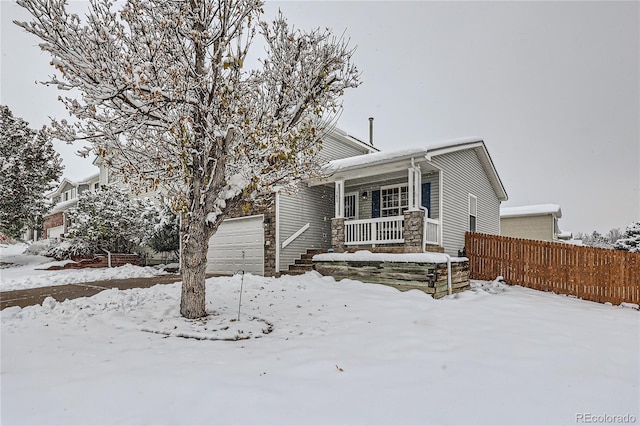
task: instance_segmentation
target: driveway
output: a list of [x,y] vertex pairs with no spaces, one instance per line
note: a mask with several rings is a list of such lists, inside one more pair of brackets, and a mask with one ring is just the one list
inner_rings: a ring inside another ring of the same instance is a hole
[[181,276],[177,274],[171,274],[169,275],[162,275],[150,278],[137,278],[108,280],[77,284],[73,284],[20,290],[6,291],[0,292],[0,310],[13,306],[23,307],[40,304],[48,297],[52,297],[59,302],[69,299],[92,296],[104,290],[115,288],[123,290],[134,288],[147,288],[157,284],[167,284],[181,281]]

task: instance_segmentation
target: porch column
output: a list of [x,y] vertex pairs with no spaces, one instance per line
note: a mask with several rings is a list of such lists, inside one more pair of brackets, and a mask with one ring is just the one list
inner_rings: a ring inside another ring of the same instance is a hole
[[344,180],[335,181],[335,209],[334,218],[344,218]]
[[344,224],[345,218],[333,218],[331,224],[332,227],[331,232],[331,239],[332,247],[336,253],[340,253],[345,252],[345,237]]
[[408,210],[414,211],[421,209],[421,195],[422,191],[421,174],[421,170],[419,165],[408,168]]
[[423,242],[424,224],[425,216],[422,210],[408,210],[404,212],[404,226],[403,230],[404,244],[404,253],[419,253],[423,251]]

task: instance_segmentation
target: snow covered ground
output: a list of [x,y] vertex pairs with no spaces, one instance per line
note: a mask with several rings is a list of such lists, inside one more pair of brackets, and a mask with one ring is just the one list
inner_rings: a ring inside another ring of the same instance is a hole
[[48,257],[23,253],[28,246],[22,243],[16,244],[0,244],[0,291],[18,290],[31,288],[116,279],[131,278],[145,278],[160,275],[166,273],[154,268],[126,265],[116,268],[85,269],[73,270],[47,271],[46,269],[55,265],[62,265],[70,261],[55,261]]
[[[146,289],[108,290],[91,297],[57,303],[50,298],[40,306],[2,310],[1,371],[1,425],[26,424],[155,424],[582,424],[581,419],[629,416],[639,422],[640,336],[639,312],[633,308],[604,305],[493,282],[475,282],[471,291],[436,300],[419,291],[399,292],[394,288],[309,274],[276,279],[253,276],[215,278],[207,280],[207,305],[211,316],[202,321],[189,321],[179,318],[180,284],[160,285]],[[236,320],[242,295],[240,321]]]

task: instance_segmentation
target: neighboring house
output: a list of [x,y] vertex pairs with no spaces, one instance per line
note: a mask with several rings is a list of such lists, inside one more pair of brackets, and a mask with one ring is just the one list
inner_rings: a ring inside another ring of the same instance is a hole
[[53,207],[44,217],[44,222],[43,229],[44,233],[43,238],[62,239],[70,224],[67,216],[70,209],[77,205],[79,195],[85,191],[90,190],[96,190],[101,186],[100,178],[100,174],[96,173],[81,181],[77,182],[73,182],[65,178],[52,193],[46,196],[51,200]]
[[507,200],[507,195],[483,141],[477,138],[448,141],[423,148],[384,153],[340,131],[336,131],[323,142],[328,178],[309,182],[295,194],[277,193],[273,205],[247,216],[225,220],[210,242],[207,272],[212,273],[234,273],[242,270],[262,275],[275,275],[286,270],[309,249],[318,249],[339,251],[365,249],[374,251],[419,252],[426,250],[443,251],[455,257],[464,246],[465,231],[500,234],[500,202]]
[[500,213],[500,234],[504,236],[527,239],[547,241],[566,241],[571,240],[572,236],[570,232],[561,231],[558,225],[558,221],[562,216],[562,212],[560,206],[555,204],[541,204],[537,205],[533,205],[513,207],[502,207]]

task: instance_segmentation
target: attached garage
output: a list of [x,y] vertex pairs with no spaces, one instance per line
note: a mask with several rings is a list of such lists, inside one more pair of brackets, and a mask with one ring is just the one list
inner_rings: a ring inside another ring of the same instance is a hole
[[235,274],[241,271],[258,275],[264,275],[264,238],[263,215],[256,215],[247,217],[228,219],[221,224],[216,233],[209,241],[209,248],[207,256],[207,273],[230,275]]
[[46,231],[46,235],[48,238],[52,238],[59,239],[64,233],[64,226],[62,225],[60,226],[52,227],[47,229]]

